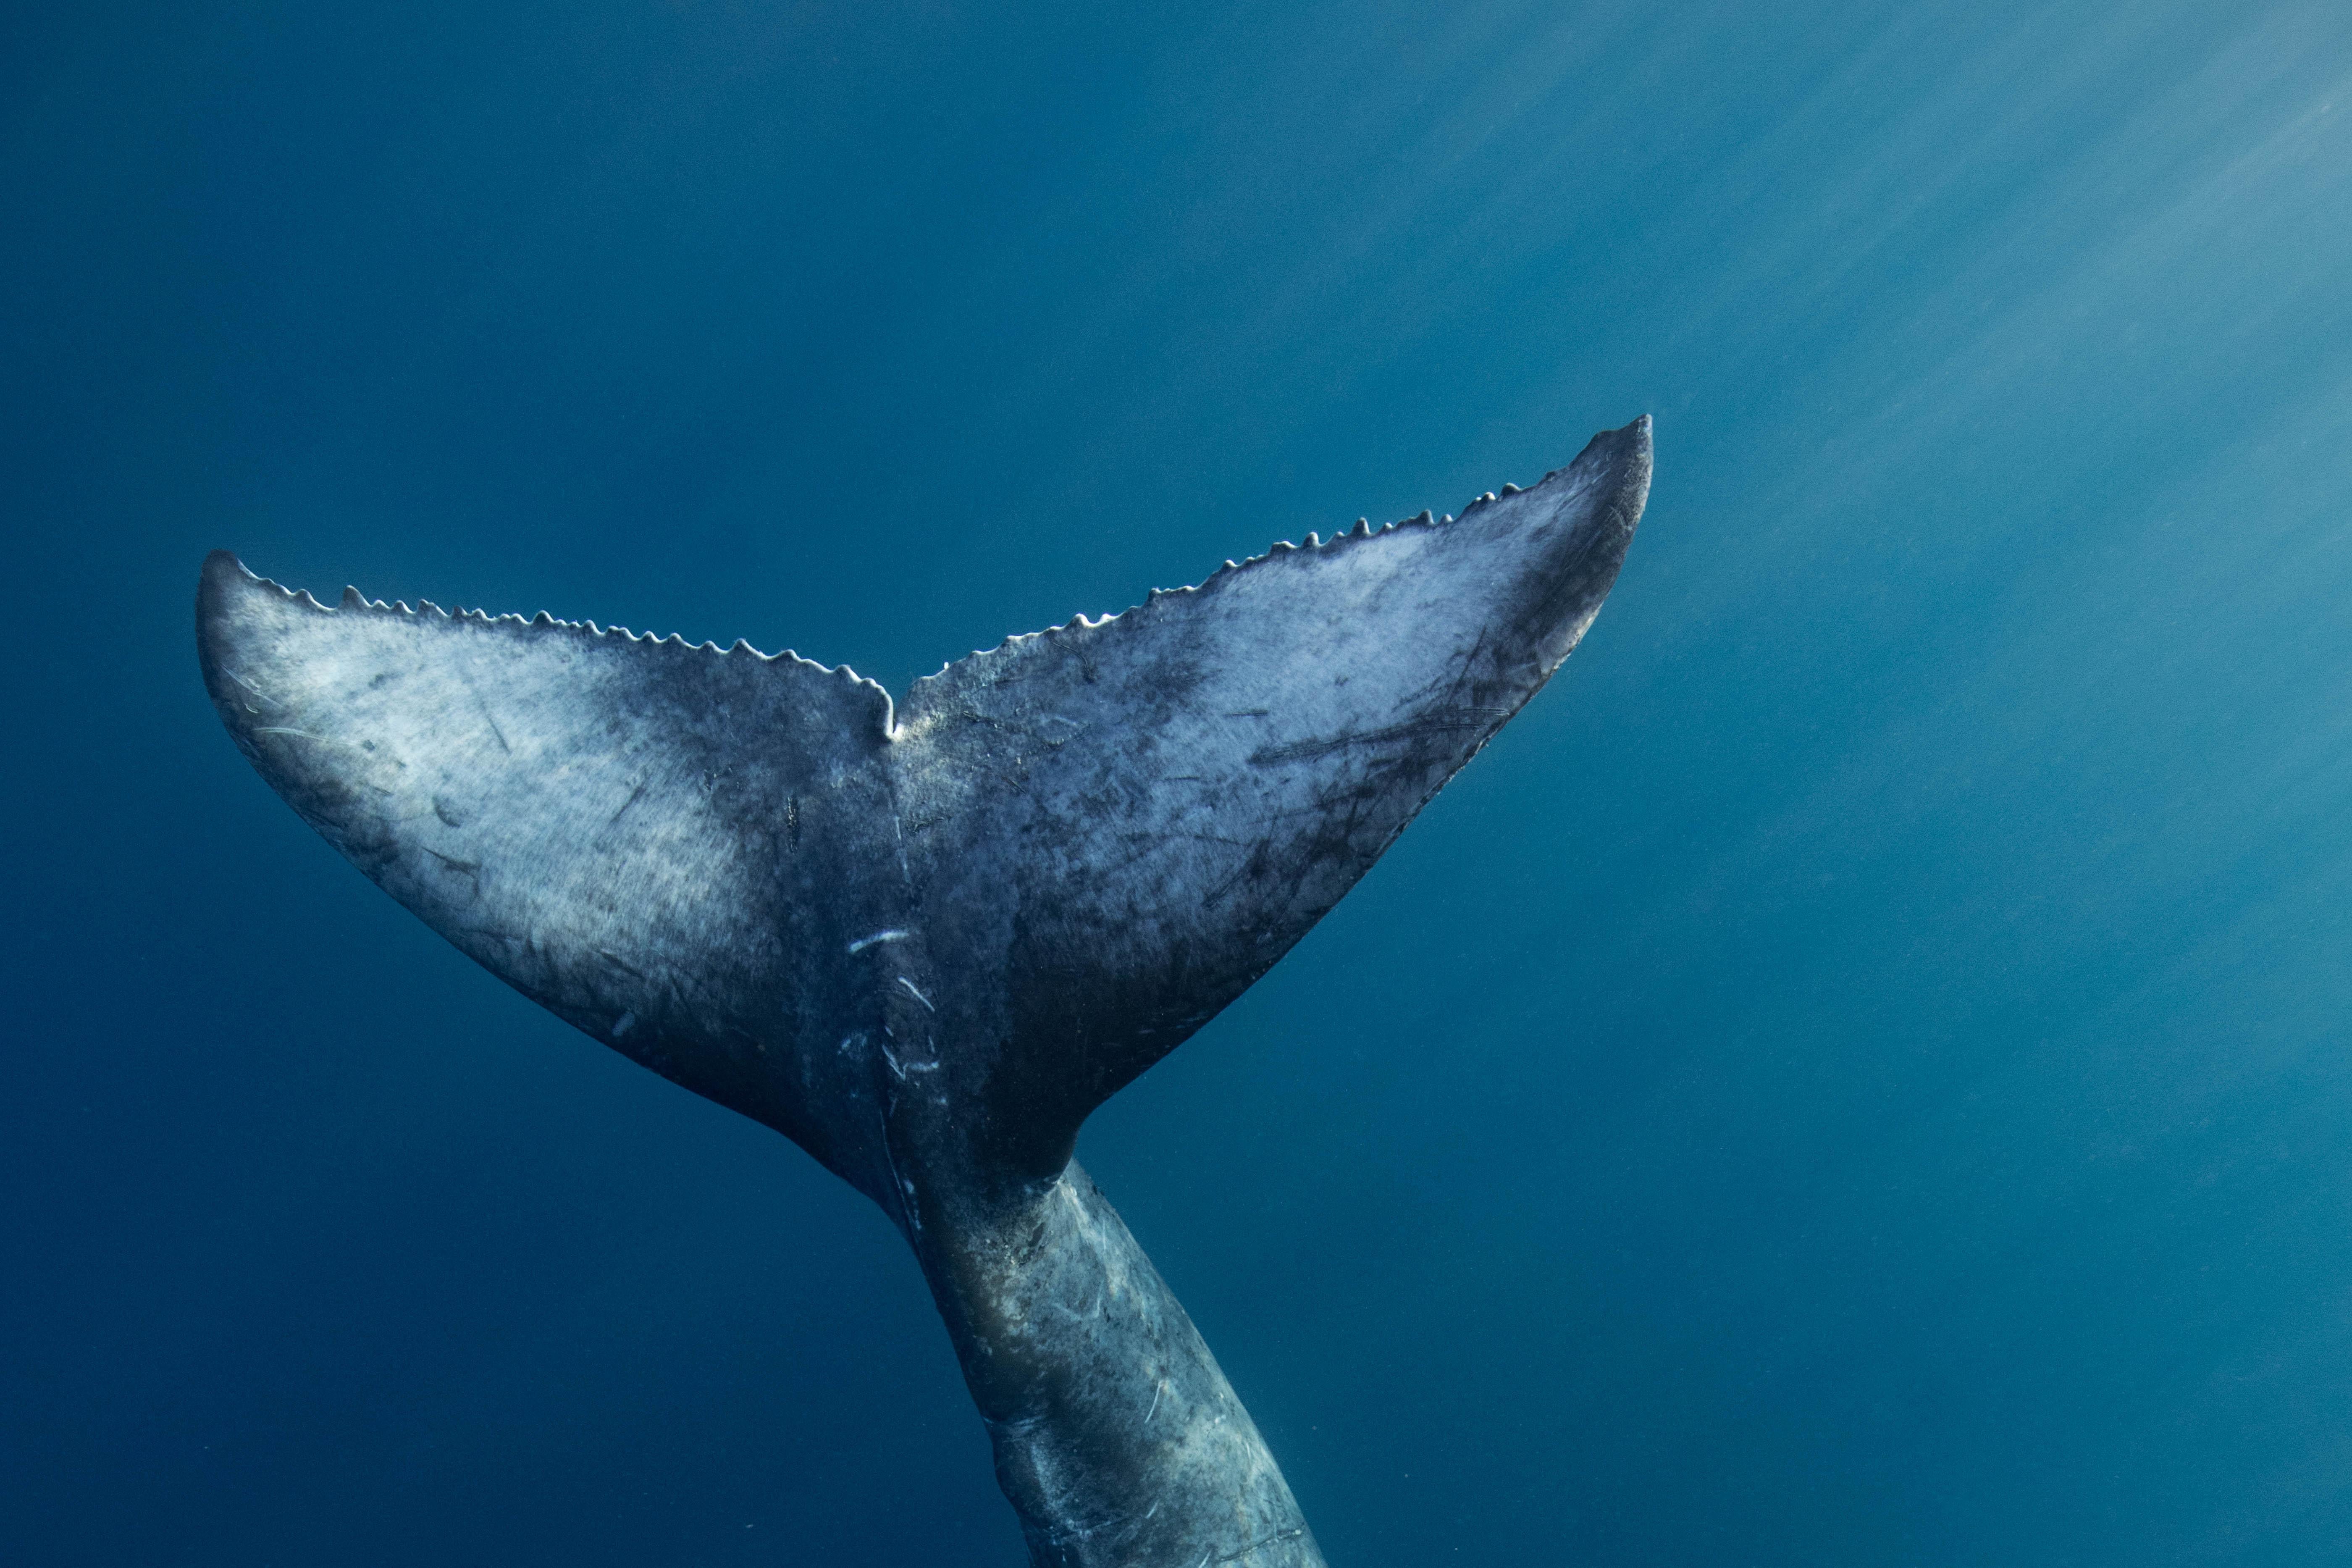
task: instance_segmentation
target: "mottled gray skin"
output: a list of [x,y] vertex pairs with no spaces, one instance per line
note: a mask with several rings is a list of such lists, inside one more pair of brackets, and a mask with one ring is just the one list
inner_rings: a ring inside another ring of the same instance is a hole
[[1040,1566],[1298,1568],[1322,1560],[1274,1460],[1181,1307],[1071,1154],[1085,1116],[1234,1000],[1352,886],[1428,798],[1541,686],[1582,636],[1614,579],[1647,493],[1649,421],[1596,437],[1571,467],[1466,509],[1274,552],[1113,616],[1015,638],[916,683],[904,705],[844,668],[563,622],[382,605],[350,590],[335,610],[253,576],[225,552],[207,561],[197,608],[205,683],[237,746],[296,810],[367,875],[495,974],[630,1058],[790,1136],[890,1215],[919,1258],[995,1447],[998,1474]]

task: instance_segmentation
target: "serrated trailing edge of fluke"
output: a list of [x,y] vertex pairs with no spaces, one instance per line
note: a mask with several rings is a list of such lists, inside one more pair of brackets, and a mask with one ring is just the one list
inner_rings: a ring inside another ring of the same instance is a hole
[[[1321,553],[1375,540],[1409,528],[1433,528],[1449,525],[1494,501],[1535,488],[1506,483],[1499,491],[1486,491],[1470,500],[1459,512],[1439,516],[1431,510],[1374,528],[1362,517],[1353,527],[1323,539],[1318,531],[1309,531],[1304,543],[1278,540],[1261,553],[1237,561],[1229,559],[1199,583],[1173,588],[1151,588],[1143,601],[1101,616],[1075,615],[1071,620],[1031,632],[1008,635],[997,644],[945,662],[939,669],[912,682],[917,689],[938,679],[960,665],[976,659],[985,659],[1036,639],[1055,639],[1081,633],[1097,633],[1139,611],[1150,610],[1161,602],[1200,593],[1270,561],[1303,552]],[[1573,464],[1548,472],[1538,485],[1572,468]]]
[[[337,605],[325,605],[306,590],[295,589],[253,572],[230,551],[215,551],[213,558],[226,557],[250,584],[269,588],[321,614],[352,612],[466,622],[515,631],[563,631],[601,642],[618,637],[629,643],[721,657],[748,655],[763,662],[803,665],[856,685],[871,686],[890,703],[888,731],[896,732],[897,711],[903,704],[877,681],[859,675],[848,665],[829,666],[787,648],[771,655],[740,637],[723,648],[713,640],[689,644],[681,635],[638,634],[626,627],[559,618],[543,610],[530,617],[511,613],[494,616],[479,609],[446,610],[427,599],[412,607],[407,602],[372,599],[354,586],[347,586]],[[1303,542],[1278,540],[1261,553],[1237,562],[1230,559],[1198,583],[1171,589],[1151,589],[1143,601],[1102,616],[1075,615],[1070,620],[1035,631],[1008,635],[993,647],[974,650],[913,681],[908,695],[964,664],[990,658],[1034,640],[1097,634],[1139,611],[1149,612],[1163,602],[1207,591],[1271,562],[1304,553],[1326,553],[1376,541],[1405,529],[1448,527],[1505,498],[1525,493],[1571,470],[1585,454],[1527,489],[1510,483],[1472,498],[1458,512],[1439,516],[1429,510],[1375,528],[1365,519],[1326,538],[1311,531]]]
[[[308,590],[295,588],[252,571],[234,552],[219,551],[254,586],[269,589],[320,614],[362,613],[501,627],[513,631],[562,631],[598,641],[622,640],[633,644],[717,656],[747,655],[768,663],[790,662],[885,690],[878,682],[859,675],[848,665],[828,666],[786,648],[771,655],[740,637],[724,647],[712,639],[689,644],[680,634],[637,633],[624,626],[606,626],[591,620],[571,621],[542,610],[531,616],[466,608],[447,609],[428,599],[387,601],[370,597],[354,585],[347,585],[336,605],[325,605]],[[1009,635],[990,648],[974,650],[967,658],[981,658],[1034,639],[1098,631],[1159,600],[1195,594],[1269,561],[1303,551],[1323,552],[1381,537],[1404,528],[1442,526],[1456,520],[1454,513],[1441,519],[1428,510],[1373,530],[1367,520],[1326,540],[1311,531],[1304,543],[1278,540],[1263,552],[1237,562],[1229,560],[1197,584],[1150,590],[1144,601],[1102,616],[1076,615],[1070,620],[1032,632]],[[1461,516],[1496,498],[1496,492],[1488,492],[1466,504]],[[956,658],[915,683],[930,681],[964,660]],[[1501,494],[1519,494],[1519,486],[1507,485]]]
[[720,657],[745,655],[765,663],[797,665],[883,690],[878,682],[859,675],[849,665],[827,666],[788,648],[770,655],[741,638],[724,647],[710,639],[690,644],[680,634],[637,633],[625,626],[563,619],[543,610],[530,617],[513,612],[494,616],[480,609],[446,609],[432,601],[421,598],[414,607],[404,600],[388,601],[371,598],[355,586],[347,585],[336,605],[323,604],[309,591],[293,588],[251,571],[232,551],[214,551],[209,563],[224,559],[244,575],[247,586],[269,589],[322,615],[359,613],[496,627],[513,632],[563,632],[601,643],[615,642]]

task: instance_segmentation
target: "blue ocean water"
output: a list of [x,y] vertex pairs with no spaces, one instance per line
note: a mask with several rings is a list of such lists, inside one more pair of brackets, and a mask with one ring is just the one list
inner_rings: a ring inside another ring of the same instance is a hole
[[1658,479],[1626,572],[1584,648],[1309,939],[1236,1006],[1095,1118],[1081,1153],[1190,1309],[1267,1435],[1334,1564],[2321,1564],[2352,1560],[2352,11],[2337,4],[1197,5],[1145,10],[939,1],[118,5],[0,16],[0,505],[13,572],[0,1137],[0,1561],[30,1564],[1016,1564],[1021,1543],[918,1270],[879,1215],[782,1140],[641,1072],[508,992],[364,883],[250,774],[208,710],[190,646],[195,564],[215,544],[289,584],[578,617],[843,659],[893,688],[1006,634],[1123,606],[1285,537],[1460,503],[1565,462],[1596,428],[1656,416]]

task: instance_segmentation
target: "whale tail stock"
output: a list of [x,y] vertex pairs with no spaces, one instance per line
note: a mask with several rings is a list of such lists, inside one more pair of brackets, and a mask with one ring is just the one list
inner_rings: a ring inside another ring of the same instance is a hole
[[1578,641],[1612,584],[1647,494],[1647,418],[1601,437],[1537,487],[1478,499],[1462,513],[1286,546],[1116,616],[1012,639],[915,684],[903,704],[844,668],[569,623],[344,600],[331,610],[211,556],[197,597],[198,647],[208,690],[239,749],[300,815],[380,886],[501,979],[635,1061],[785,1133],[892,1215],[921,1258],[997,1447],[999,1473],[1040,1563],[1319,1563],[1286,1485],[1188,1319],[1071,1155],[1084,1117],[1247,988],[1354,884],[1427,799],[1541,686]]

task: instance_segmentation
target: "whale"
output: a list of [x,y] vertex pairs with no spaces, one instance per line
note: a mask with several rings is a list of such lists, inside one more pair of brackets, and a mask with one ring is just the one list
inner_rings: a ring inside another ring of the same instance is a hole
[[1410,821],[1564,663],[1614,584],[1649,493],[1653,433],[1648,416],[1602,434],[1536,485],[1482,494],[1461,510],[1286,543],[1116,614],[1013,637],[912,683],[902,700],[845,667],[575,622],[373,601],[352,588],[332,606],[256,575],[226,551],[205,560],[195,608],[205,687],[236,746],[294,811],[366,876],[483,967],[583,1032],[674,1082],[779,1131],[876,1204],[913,1250],[948,1331],[1035,1568],[1318,1568],[1324,1559],[1276,1461],[1184,1310],[1074,1153],[1083,1121],[1265,974],[1360,879]]

